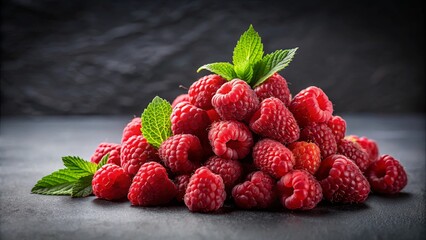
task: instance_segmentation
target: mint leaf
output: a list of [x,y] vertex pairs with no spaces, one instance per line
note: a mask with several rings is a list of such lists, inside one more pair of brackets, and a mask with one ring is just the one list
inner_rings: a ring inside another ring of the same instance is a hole
[[234,70],[234,66],[230,63],[226,62],[218,62],[216,63],[212,63],[201,66],[197,71],[198,72],[199,72],[204,69],[219,75],[229,81],[237,77],[237,76]]
[[90,175],[84,176],[78,179],[74,184],[71,191],[71,196],[74,197],[86,197],[92,194],[92,180],[94,175],[92,174]]
[[44,177],[38,181],[31,191],[32,193],[48,195],[71,195],[73,184],[82,176],[75,174],[72,170],[68,169],[61,169],[54,172]]
[[69,169],[75,174],[83,176],[84,175],[93,174],[95,173],[97,169],[97,165],[94,163],[86,161],[83,159],[79,157],[73,156],[63,156],[62,159],[65,166]]
[[97,165],[96,170],[98,170],[104,165],[107,163],[110,155],[108,152],[107,154],[103,156],[99,163]]
[[142,119],[142,134],[151,145],[157,148],[160,146],[162,142],[172,135],[171,127],[171,123],[170,116],[172,112],[172,108],[169,102],[157,96],[156,96],[147,107],[143,112],[141,117]]
[[245,63],[240,65],[236,65],[235,67],[235,71],[239,79],[245,80],[248,83],[250,83],[252,79],[253,75],[253,69],[252,65],[248,62]]
[[292,48],[294,49],[279,50],[267,55],[259,62],[255,66],[255,77],[256,81],[253,88],[263,83],[267,79],[275,73],[279,71],[285,69],[292,60],[298,48]]

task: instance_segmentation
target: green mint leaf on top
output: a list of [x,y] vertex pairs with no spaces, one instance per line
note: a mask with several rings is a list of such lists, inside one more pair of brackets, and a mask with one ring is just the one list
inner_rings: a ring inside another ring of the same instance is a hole
[[56,171],[51,174],[44,177],[38,181],[31,191],[32,193],[48,195],[71,195],[73,186],[75,182],[77,182],[80,177],[80,174],[75,174],[72,170],[68,169],[61,169]]
[[216,63],[212,63],[201,66],[197,71],[198,72],[199,72],[204,69],[219,75],[229,81],[237,77],[237,76],[234,70],[234,66],[231,64],[227,62],[218,62]]
[[235,71],[239,79],[245,80],[248,83],[250,83],[252,79],[253,75],[253,66],[248,62],[245,63],[240,65],[236,65],[235,67]]
[[253,88],[263,83],[267,79],[275,73],[287,67],[292,60],[298,48],[292,48],[294,49],[279,50],[267,55],[259,62],[255,66],[255,77],[256,81],[253,85]]
[[97,169],[98,171],[101,167],[107,163],[110,155],[108,152],[106,155],[104,155],[97,165],[96,171]]
[[147,107],[143,112],[141,117],[142,127],[142,134],[151,145],[157,148],[161,145],[161,143],[172,135],[171,126],[171,122],[170,117],[172,112],[172,108],[169,102],[157,96],[156,96]]
[[92,194],[92,180],[94,175],[92,173],[91,175],[80,177],[73,185],[71,191],[71,196],[74,197],[86,197]]
[[69,169],[75,174],[82,176],[86,175],[93,174],[96,172],[97,168],[97,164],[90,162],[86,161],[83,159],[79,157],[71,156],[66,156],[61,158],[65,166]]

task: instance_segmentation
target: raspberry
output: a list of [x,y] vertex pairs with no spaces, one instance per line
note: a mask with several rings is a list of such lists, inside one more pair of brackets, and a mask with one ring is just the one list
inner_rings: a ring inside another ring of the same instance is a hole
[[325,158],[337,152],[337,144],[334,136],[331,129],[327,125],[323,123],[312,123],[301,130],[300,139],[302,141],[312,142],[316,144],[320,148],[321,152],[321,158]]
[[306,210],[314,208],[322,199],[322,189],[319,183],[309,172],[302,170],[293,170],[288,173],[279,180],[277,184],[277,189],[280,200],[282,205],[288,209],[295,209]]
[[142,165],[137,173],[134,178],[129,190],[128,198],[132,205],[141,206],[156,206],[165,204],[171,201],[177,194],[177,190],[175,185],[168,177],[166,169],[160,164],[156,162],[149,162]]
[[214,108],[212,109],[207,110],[207,113],[209,117],[211,122],[220,121],[221,119],[219,115],[215,109]]
[[124,129],[122,134],[122,138],[121,142],[122,144],[128,140],[131,136],[138,135],[142,135],[141,128],[142,126],[140,117],[135,117],[128,123]]
[[127,195],[130,186],[132,182],[131,177],[120,167],[116,165],[112,164],[104,164],[94,175],[92,181],[92,186],[93,192],[96,197],[112,201],[117,200],[125,199]]
[[179,134],[191,134],[195,135],[200,138],[207,136],[207,128],[210,124],[210,120],[208,115],[205,110],[199,108],[192,105],[188,102],[181,102],[176,105],[173,109],[170,119],[172,124],[171,128],[174,135]]
[[283,144],[287,144],[295,141],[299,138],[300,134],[300,130],[295,119],[292,114],[285,106],[283,102],[277,98],[272,97],[266,99],[261,102],[260,107],[253,115],[251,119],[249,125],[252,131],[266,138],[270,138],[278,141]]
[[259,99],[259,101],[263,101],[265,99],[270,97],[274,97],[279,99],[283,102],[285,106],[289,106],[291,99],[291,94],[287,84],[287,82],[282,76],[277,73],[275,73],[264,82],[260,85],[255,88],[254,90],[256,94]]
[[334,137],[335,135],[336,142],[339,142],[339,140],[345,137],[346,131],[346,121],[342,118],[339,116],[332,116],[328,122],[327,121],[327,126],[332,130]]
[[202,167],[197,169],[191,178],[187,187],[186,192],[184,197],[184,201],[189,210],[193,212],[210,212],[215,211],[222,207],[226,198],[225,186],[221,177],[213,173],[206,167]]
[[298,141],[300,142],[295,142],[289,145],[288,147],[292,152],[295,159],[295,164],[293,168],[296,169],[300,169],[308,171],[311,174],[315,174],[315,173],[318,169],[320,165],[321,160],[321,156],[319,147],[314,143],[310,143],[302,141]]
[[178,134],[170,137],[160,145],[159,150],[159,155],[165,164],[173,173],[178,174],[188,174],[192,172],[201,164],[198,163],[202,160],[203,154],[203,149],[201,144],[199,140],[196,136],[188,134]]
[[213,106],[216,110],[220,117],[224,120],[248,120],[251,116],[257,109],[259,105],[259,101],[255,93],[247,83],[239,79],[235,79],[231,81],[224,84],[218,89],[216,93],[213,97],[211,102]]
[[319,87],[311,86],[299,92],[293,99],[290,104],[289,108],[292,113],[301,127],[309,124],[315,122],[327,122],[331,118],[333,111],[333,106],[331,102],[326,95]]
[[367,180],[354,162],[341,155],[332,155],[322,160],[319,170],[316,172],[316,177],[322,188],[324,198],[332,202],[353,203],[363,203],[367,198],[370,191],[370,186]]
[[338,143],[338,148],[337,153],[345,156],[356,163],[356,164],[363,173],[368,167],[371,163],[369,160],[369,157],[366,151],[363,149],[361,147],[358,143],[345,139],[341,139]]
[[216,92],[226,81],[225,79],[220,76],[215,74],[211,74],[203,77],[198,80],[191,85],[188,91],[189,99],[190,103],[202,109],[207,110],[213,108],[211,101]]
[[240,208],[246,209],[257,208],[261,209],[270,207],[276,199],[275,186],[275,182],[270,176],[265,173],[258,171],[253,173],[248,176],[248,180],[242,183],[235,186],[232,190],[232,196],[236,205]]
[[212,171],[212,172],[221,176],[223,180],[226,190],[232,190],[236,183],[239,179],[243,171],[241,163],[235,160],[224,159],[216,156],[211,156],[205,164],[205,168],[206,167]]
[[156,149],[150,145],[144,137],[140,135],[136,135],[131,137],[122,145],[121,152],[121,165],[123,168],[129,175],[134,176],[138,171],[141,165],[145,163],[150,161],[154,161],[159,162],[159,158],[158,153]]
[[370,163],[371,163],[377,160],[379,156],[379,151],[377,143],[373,140],[366,137],[359,137],[355,135],[349,135],[351,136],[347,136],[346,139],[357,142],[367,153],[369,155]]
[[231,121],[223,121],[215,122],[211,125],[211,129],[209,130],[208,137],[214,153],[218,156],[227,159],[242,159],[248,155],[253,145],[253,137],[250,131],[245,124],[235,121],[229,120]]
[[371,185],[372,190],[375,192],[389,194],[394,194],[399,192],[406,186],[407,182],[407,175],[402,165],[396,159],[389,155],[382,155],[378,160],[371,164],[365,174],[368,180]]
[[278,179],[285,175],[288,172],[293,169],[295,162],[294,157],[291,151],[282,144],[274,140],[268,139],[264,139],[257,142],[254,147],[252,153],[255,166],[264,172]]
[[120,144],[111,143],[107,143],[103,142],[104,143],[100,143],[91,157],[91,162],[98,164],[104,156],[109,153],[110,154],[107,163],[115,164],[116,165],[121,166],[120,160],[121,146]]
[[190,179],[190,175],[182,175],[175,177],[174,181],[177,188],[177,193],[176,198],[178,202],[183,202],[184,200],[184,196]]
[[185,102],[189,102],[189,95],[187,94],[180,94],[182,95],[178,95],[174,100],[171,105],[172,106],[172,110],[178,103]]

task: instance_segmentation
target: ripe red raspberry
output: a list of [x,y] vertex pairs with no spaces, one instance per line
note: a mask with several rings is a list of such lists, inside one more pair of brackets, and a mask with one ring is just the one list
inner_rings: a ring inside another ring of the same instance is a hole
[[206,167],[202,167],[197,169],[190,179],[184,198],[185,204],[191,212],[210,212],[215,211],[222,207],[226,198],[225,186],[221,177],[213,173]]
[[275,181],[267,174],[260,171],[251,173],[247,178],[247,181],[237,185],[232,189],[232,196],[236,205],[240,208],[247,209],[255,208],[262,209],[270,207],[276,199]]
[[302,170],[292,170],[280,179],[277,184],[277,189],[280,201],[283,206],[288,209],[297,209],[304,210],[313,209],[322,199],[322,189],[319,183],[309,172]]
[[255,88],[254,90],[259,99],[259,101],[263,101],[265,99],[270,97],[274,97],[279,99],[283,102],[285,106],[289,106],[291,99],[291,94],[287,84],[287,82],[282,76],[277,73],[275,73],[264,82],[260,85]]
[[407,184],[407,175],[402,165],[396,159],[389,155],[382,155],[378,160],[371,164],[365,174],[368,180],[371,185],[372,190],[375,192],[389,194],[394,194],[400,192]]
[[342,118],[339,116],[332,116],[328,122],[327,121],[327,126],[332,130],[334,137],[335,135],[336,142],[339,142],[339,140],[345,137],[346,131],[346,121]]
[[333,111],[333,106],[331,102],[326,95],[319,87],[311,86],[299,92],[293,99],[290,104],[289,108],[292,113],[301,127],[309,124],[315,122],[327,122],[331,118]]
[[132,205],[141,206],[154,206],[163,205],[170,202],[177,194],[177,190],[175,185],[168,177],[166,169],[159,163],[155,162],[149,162],[142,165],[137,173],[134,178],[129,190],[128,198]]
[[295,142],[289,145],[288,147],[292,152],[295,159],[295,165],[292,167],[295,169],[300,169],[305,170],[312,174],[316,174],[315,173],[318,169],[320,165],[321,160],[321,156],[319,147],[314,143],[310,143],[302,141],[298,141],[300,142]]
[[91,162],[98,164],[104,156],[109,153],[110,154],[107,163],[115,164],[116,165],[121,166],[120,160],[121,146],[120,144],[111,143],[107,143],[103,142],[104,143],[100,143],[91,157]]
[[241,163],[235,160],[225,159],[215,156],[211,156],[205,164],[205,168],[206,167],[212,171],[212,172],[221,176],[223,180],[226,190],[229,191],[234,187],[236,183],[240,178],[243,170],[242,167]]
[[338,143],[338,148],[337,153],[345,156],[349,159],[355,162],[359,169],[363,172],[368,168],[371,163],[368,156],[367,152],[363,149],[361,147],[358,143],[345,139],[341,139]]
[[337,144],[334,136],[331,129],[324,123],[312,123],[301,130],[300,139],[302,141],[312,142],[316,144],[320,148],[321,152],[321,158],[325,158],[337,152]]
[[142,124],[141,123],[141,118],[139,117],[135,117],[128,123],[124,129],[122,134],[122,138],[121,142],[122,144],[126,141],[132,136],[137,135],[143,135],[141,131]]
[[249,125],[252,131],[266,138],[277,140],[283,144],[287,144],[295,141],[299,138],[300,134],[300,130],[295,119],[290,111],[286,107],[282,101],[275,97],[271,97],[266,99],[261,102],[260,107],[253,115],[250,120],[250,124]]
[[170,137],[160,145],[158,152],[160,157],[164,163],[173,173],[178,174],[189,174],[193,172],[200,164],[203,159],[203,149],[201,144],[199,140],[196,136],[188,134],[179,134]]
[[213,122],[220,121],[221,119],[219,115],[215,109],[214,108],[212,109],[207,110],[207,113],[209,117],[211,122]]
[[190,175],[182,175],[175,177],[174,183],[175,182],[177,188],[177,192],[176,199],[178,202],[183,202],[184,200],[184,196],[190,179]]
[[377,143],[373,140],[366,137],[359,137],[355,135],[349,135],[351,136],[347,136],[346,139],[357,142],[367,153],[369,155],[370,163],[374,162],[378,159],[379,155],[379,151]]
[[170,117],[172,125],[171,124],[172,131],[174,135],[179,134],[190,134],[195,135],[200,138],[207,138],[207,128],[210,124],[210,120],[208,115],[206,111],[193,105],[188,102],[181,102],[176,105],[173,109],[172,113]]
[[215,122],[211,125],[211,129],[209,130],[208,137],[214,153],[218,156],[227,159],[242,159],[248,155],[253,145],[253,138],[252,134],[245,124],[235,121],[229,120],[231,121],[223,121]]
[[187,94],[180,94],[182,95],[178,95],[174,100],[171,105],[172,106],[172,110],[178,103],[185,102],[189,102],[189,95]]
[[290,150],[282,144],[274,140],[268,139],[263,139],[256,143],[253,149],[253,159],[255,166],[264,172],[269,174],[277,179],[281,178],[283,176],[288,172],[293,169],[295,162],[294,156]]
[[251,116],[257,109],[259,105],[259,101],[255,93],[251,88],[245,81],[239,79],[235,79],[231,81],[224,84],[219,88],[215,94],[212,99],[212,105],[223,120],[248,120]]
[[136,135],[131,137],[122,145],[121,152],[121,165],[123,168],[129,175],[134,176],[138,171],[141,165],[145,163],[150,161],[154,161],[158,162],[160,161],[157,150],[149,144],[145,138],[140,135]]
[[319,169],[315,175],[322,188],[324,198],[332,202],[353,203],[363,203],[367,198],[370,191],[370,186],[367,180],[354,162],[341,155],[331,155],[322,161]]
[[202,109],[207,110],[213,108],[211,101],[216,92],[226,81],[225,79],[220,76],[215,74],[211,74],[203,77],[198,80],[191,85],[188,91],[189,99],[190,103]]
[[92,186],[93,192],[96,197],[112,201],[117,200],[125,199],[132,181],[131,177],[120,167],[116,165],[112,164],[104,164],[94,175],[92,181]]

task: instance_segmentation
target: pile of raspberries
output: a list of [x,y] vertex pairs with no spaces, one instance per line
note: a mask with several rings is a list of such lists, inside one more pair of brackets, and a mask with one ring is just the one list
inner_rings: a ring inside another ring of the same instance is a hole
[[183,203],[193,212],[215,212],[227,203],[242,209],[255,209],[282,208],[294,210],[306,210],[314,208],[323,200],[335,203],[363,203],[371,192],[389,194],[399,193],[407,185],[407,175],[400,162],[388,154],[380,156],[376,141],[365,137],[346,136],[346,121],[341,117],[333,114],[333,104],[320,88],[313,86],[307,88],[292,97],[285,79],[276,72],[262,84],[253,89],[245,81],[238,79],[227,81],[220,76],[214,74],[202,77],[191,85],[187,94],[180,95],[172,102],[171,126],[173,135],[163,142],[158,149],[150,145],[141,132],[141,118],[135,118],[124,127],[121,144],[101,143],[91,158],[92,162],[98,163],[104,155],[109,154],[108,163],[97,171],[92,182],[93,193],[99,198],[115,201],[128,199],[134,206],[154,206]]

